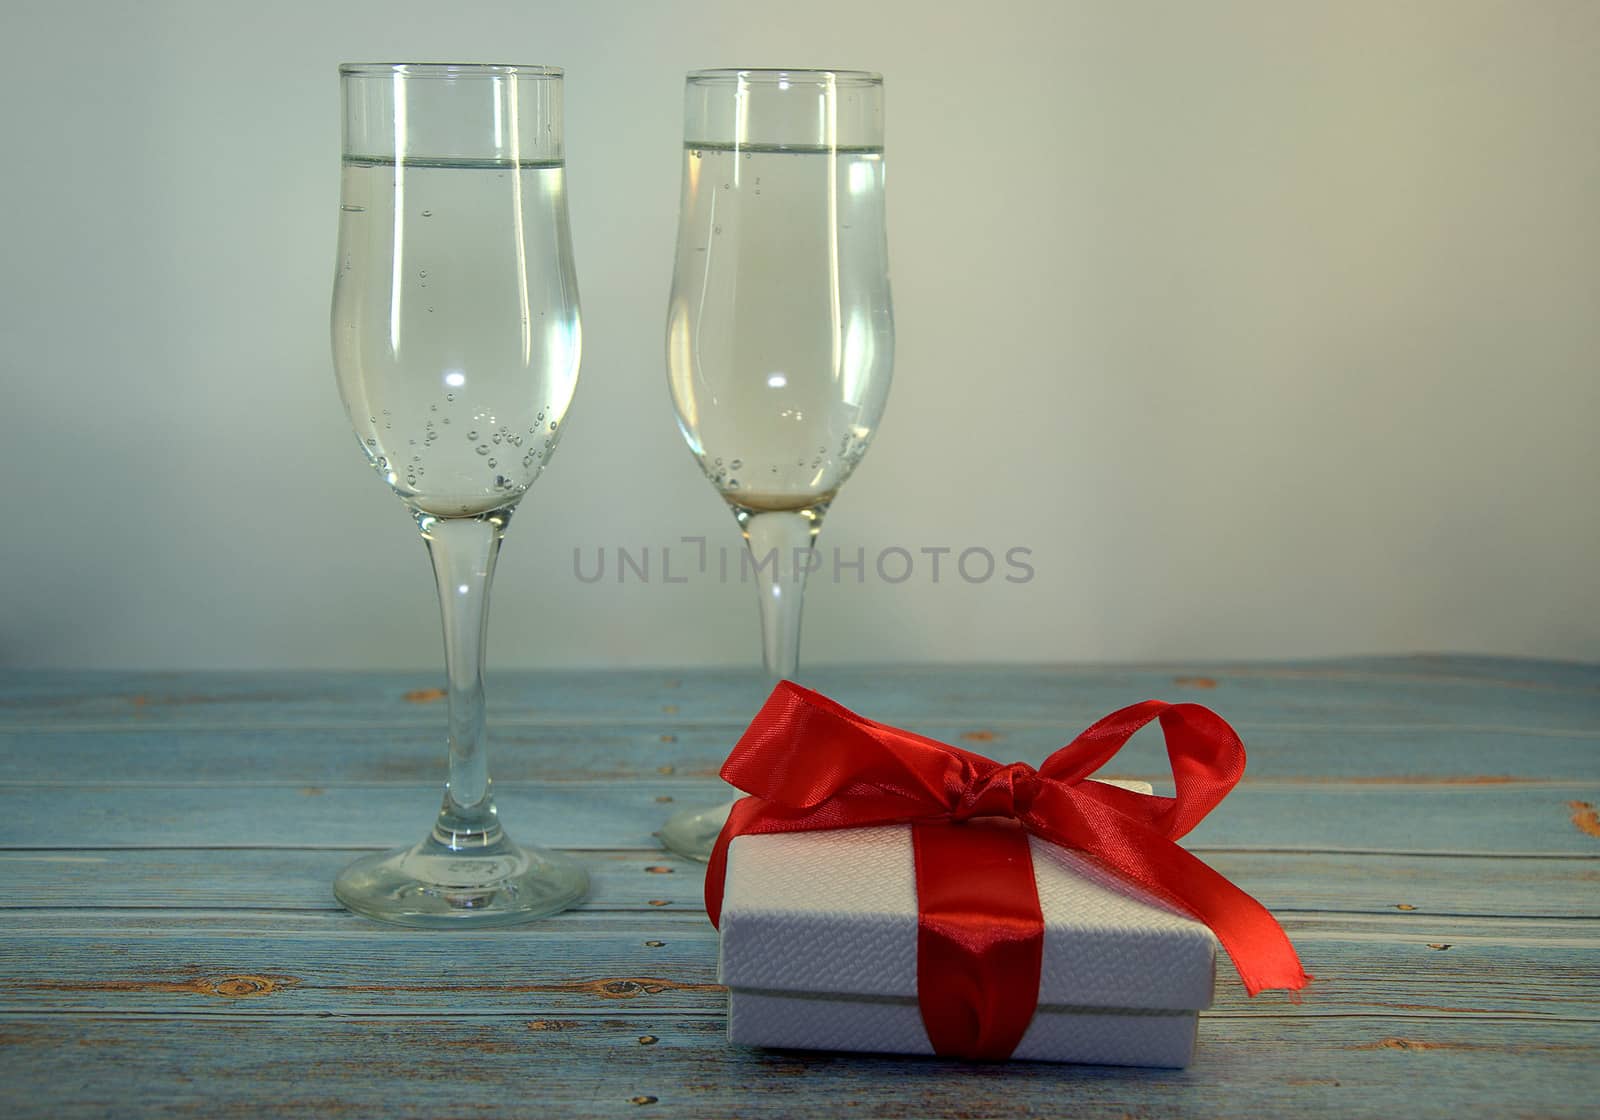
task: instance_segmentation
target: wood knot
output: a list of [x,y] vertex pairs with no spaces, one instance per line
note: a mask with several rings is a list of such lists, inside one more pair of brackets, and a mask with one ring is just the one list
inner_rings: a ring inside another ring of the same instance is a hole
[[1218,682],[1213,678],[1202,676],[1182,676],[1174,678],[1174,684],[1183,687],[1208,690],[1218,688]]
[[202,990],[209,994],[225,998],[235,999],[254,998],[269,995],[278,989],[279,982],[271,977],[256,975],[237,975],[204,982],[205,986]]
[[446,690],[439,688],[425,688],[408,691],[404,695],[404,699],[409,702],[416,703],[426,703],[433,702],[446,698]]
[[656,803],[664,804],[673,802],[674,798],[670,795],[659,795],[654,798]]
[[1385,1037],[1377,1042],[1364,1045],[1361,1049],[1389,1049],[1407,1051],[1422,1051],[1440,1048],[1440,1044],[1398,1037]]
[[675,873],[675,868],[664,865],[650,865],[643,868],[647,873],[656,874],[670,874]]
[[670,905],[670,900],[662,899],[652,899],[647,900],[647,904],[653,907],[664,907]]
[[657,1036],[646,1034],[638,1037],[638,1043],[643,1046],[648,1046],[656,1044],[659,1040]]
[[654,977],[600,979],[572,982],[562,986],[567,990],[591,992],[604,998],[617,999],[631,999],[646,995],[657,995],[666,991],[707,992],[722,992],[726,990],[722,985],[714,984],[689,983]]
[[1592,803],[1574,800],[1567,802],[1567,806],[1571,813],[1570,821],[1579,831],[1591,836],[1600,837],[1600,815]]
[[528,1030],[539,1032],[556,1032],[574,1029],[580,1026],[579,1022],[575,1020],[534,1020],[526,1024]]
[[666,942],[659,940],[646,940],[643,944],[647,947],[656,948],[663,947]]
[[997,737],[996,733],[992,731],[983,729],[964,732],[961,736],[962,740],[977,742],[989,742],[994,741]]
[[1415,911],[1417,907],[1411,904],[1402,903],[1394,905],[1396,910],[1403,911]]
[[629,1099],[630,1103],[641,1106],[656,1103],[658,1098],[651,1095],[637,1095]]

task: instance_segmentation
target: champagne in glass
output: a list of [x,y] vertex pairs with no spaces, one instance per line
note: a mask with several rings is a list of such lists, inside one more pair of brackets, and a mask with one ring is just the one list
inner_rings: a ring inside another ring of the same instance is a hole
[[498,821],[485,758],[483,664],[490,585],[500,541],[516,504],[550,459],[575,388],[582,340],[564,187],[561,70],[535,66],[375,64],[342,66],[344,133],[339,248],[332,312],[333,349],[341,394],[364,453],[416,519],[432,559],[443,616],[448,684],[449,779],[433,830],[417,845],[360,859],[338,876],[334,893],[351,910],[382,920],[421,926],[482,926],[523,921],[565,908],[586,893],[586,873],[567,857],[514,843]]
[[[881,77],[871,73],[805,70],[710,70],[689,74],[687,84],[683,190],[667,336],[670,385],[681,429],[702,470],[730,507],[746,539],[760,596],[765,668],[775,680],[796,675],[801,609],[806,572],[816,563],[812,547],[828,506],[868,449],[885,405],[893,366],[893,327],[885,230]],[[665,844],[682,855],[705,859],[727,813],[724,807],[679,812],[661,831]]]

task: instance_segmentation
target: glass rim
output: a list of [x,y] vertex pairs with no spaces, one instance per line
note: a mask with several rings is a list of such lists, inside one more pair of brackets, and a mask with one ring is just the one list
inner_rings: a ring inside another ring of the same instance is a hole
[[838,86],[881,86],[883,82],[882,74],[861,70],[803,68],[712,68],[690,71],[686,77],[686,84],[711,84],[743,83],[777,84],[788,80],[810,85],[831,84]]
[[439,79],[511,76],[546,80],[563,78],[563,67],[533,64],[441,63],[398,62],[368,63],[354,63],[346,62],[337,67],[341,77],[387,77],[398,76]]

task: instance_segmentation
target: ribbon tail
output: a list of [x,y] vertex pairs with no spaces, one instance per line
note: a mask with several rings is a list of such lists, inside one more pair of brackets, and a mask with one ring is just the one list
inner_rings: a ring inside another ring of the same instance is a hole
[[704,887],[704,898],[707,915],[714,928],[720,928],[720,916],[725,884],[728,849],[731,840],[749,830],[760,817],[765,803],[759,798],[748,796],[737,800],[731,808],[729,817],[719,834],[709,857]]
[[1072,845],[1093,856],[1134,883],[1192,915],[1211,928],[1232,961],[1250,997],[1269,989],[1299,990],[1313,979],[1304,969],[1293,946],[1278,922],[1263,905],[1188,851],[1162,838],[1160,850],[1118,850],[1121,846],[1108,846],[1095,837],[1089,843]]

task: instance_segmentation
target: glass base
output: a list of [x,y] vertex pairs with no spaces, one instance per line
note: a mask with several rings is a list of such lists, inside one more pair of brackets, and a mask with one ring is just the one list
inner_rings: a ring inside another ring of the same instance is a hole
[[674,814],[665,822],[658,835],[663,846],[675,854],[702,862],[708,861],[718,835],[727,819],[734,802],[730,801],[714,807],[682,810]]
[[525,922],[567,909],[582,899],[588,891],[588,875],[579,864],[568,857],[539,848],[518,846],[502,833],[494,844],[467,850],[452,849],[432,835],[412,848],[376,853],[357,860],[341,871],[334,884],[335,897],[351,911],[376,920],[409,926],[435,928],[481,928]]

